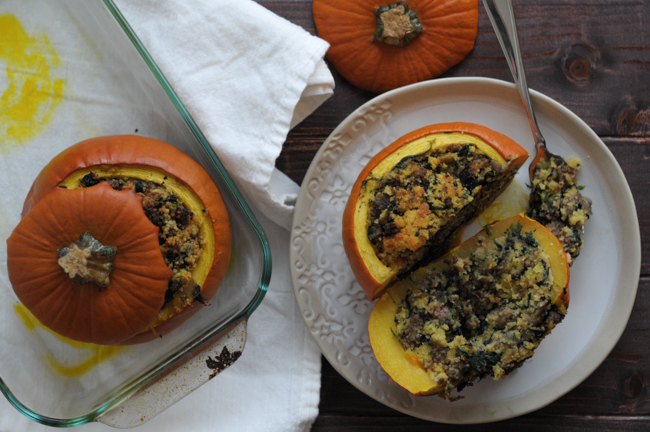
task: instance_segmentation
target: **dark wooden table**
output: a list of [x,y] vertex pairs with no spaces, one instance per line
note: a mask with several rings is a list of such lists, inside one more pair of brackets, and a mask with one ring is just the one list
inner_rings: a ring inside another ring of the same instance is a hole
[[[377,431],[400,430],[473,431],[498,429],[502,431],[606,431],[650,431],[650,84],[650,2],[641,0],[543,0],[533,1],[521,0],[514,5],[529,86],[547,95],[572,110],[598,134],[616,157],[624,172],[635,199],[642,239],[642,262],[641,277],[635,305],[624,334],[604,363],[578,387],[553,403],[533,413],[494,424],[460,426],[432,423],[407,416],[383,405],[356,389],[343,378],[323,359],[320,412],[312,431]],[[276,166],[300,184],[316,152],[333,129],[355,109],[376,95],[353,88],[332,69],[336,80],[335,94],[313,114],[290,133]],[[447,77],[480,76],[513,81],[483,6],[479,4],[478,36],[473,50],[464,61],[443,75]],[[310,0],[257,0],[269,9],[315,34]]]

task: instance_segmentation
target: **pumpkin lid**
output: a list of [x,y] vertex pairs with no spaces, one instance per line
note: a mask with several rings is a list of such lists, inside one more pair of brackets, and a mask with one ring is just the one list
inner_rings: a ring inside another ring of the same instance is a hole
[[158,244],[158,228],[147,219],[142,208],[141,198],[131,191],[116,191],[106,184],[99,184],[90,188],[72,190],[57,188],[40,200],[28,214],[24,216],[7,241],[8,253],[8,274],[16,295],[41,323],[63,336],[80,341],[101,344],[117,344],[145,330],[150,324],[164,303],[165,292],[172,273],[165,263]]

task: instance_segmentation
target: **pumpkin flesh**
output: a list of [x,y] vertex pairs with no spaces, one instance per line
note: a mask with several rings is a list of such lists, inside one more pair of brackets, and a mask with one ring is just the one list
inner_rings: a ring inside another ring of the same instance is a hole
[[565,316],[569,301],[569,269],[564,251],[560,243],[550,231],[537,222],[523,216],[514,216],[494,223],[436,261],[419,269],[387,290],[374,306],[369,322],[370,342],[378,362],[396,383],[415,395],[437,394],[452,401],[457,398],[450,393],[455,387],[460,389],[485,376],[501,379],[533,355],[540,342]]
[[[467,123],[448,123],[424,127],[402,137],[376,155],[366,166],[353,186],[343,217],[343,236],[345,250],[357,280],[371,299],[376,299],[386,287],[420,263],[442,255],[455,235],[494,200],[509,183],[528,156],[526,151],[509,138],[481,126]],[[452,165],[452,159],[470,161],[460,173],[448,168]],[[428,177],[422,179],[421,172],[426,172]]]

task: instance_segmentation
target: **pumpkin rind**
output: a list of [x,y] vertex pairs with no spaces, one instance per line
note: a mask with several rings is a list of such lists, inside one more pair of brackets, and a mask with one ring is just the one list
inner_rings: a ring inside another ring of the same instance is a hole
[[[501,163],[508,162],[505,172],[513,174],[520,168],[528,157],[528,152],[507,136],[480,125],[462,122],[429,125],[402,136],[372,158],[361,172],[353,186],[343,214],[342,232],[345,251],[357,280],[371,300],[378,298],[382,291],[396,279],[398,273],[380,263],[370,246],[367,238],[365,220],[369,205],[365,200],[365,182],[376,174],[376,170],[387,172],[402,159],[420,151],[422,144],[413,149],[411,144],[425,141],[431,135],[442,134],[445,139],[455,133],[462,134],[459,139],[474,140],[483,152],[492,159]],[[491,199],[496,198],[496,193]]]
[[414,395],[422,396],[435,394],[443,390],[440,384],[429,375],[413,354],[405,351],[396,336],[397,332],[395,318],[398,306],[409,289],[409,285],[418,283],[429,268],[444,269],[449,265],[445,262],[452,256],[468,257],[479,246],[479,239],[485,243],[492,238],[501,236],[512,225],[518,223],[522,224],[524,232],[532,231],[535,238],[550,258],[550,266],[554,281],[551,293],[552,302],[562,313],[566,313],[569,302],[569,268],[564,251],[558,239],[547,229],[539,223],[522,215],[518,215],[490,224],[490,233],[485,229],[464,242],[458,247],[424,268],[419,269],[411,275],[410,280],[400,281],[388,289],[375,304],[370,316],[368,329],[371,346],[377,360],[390,377],[398,384]]
[[[170,175],[170,182],[177,181],[179,185],[185,187],[201,201],[192,205],[206,210],[197,211],[197,217],[206,221],[214,237],[210,240],[214,250],[213,258],[204,272],[204,280],[195,280],[201,287],[201,298],[207,301],[213,297],[226,273],[230,260],[232,236],[228,212],[220,192],[208,173],[193,159],[170,144],[154,139],[131,135],[117,135],[89,139],[73,145],[52,159],[35,180],[25,200],[22,215],[26,215],[41,200],[76,172],[89,169],[104,170],[119,176],[121,169],[157,170]],[[163,322],[156,322],[155,327],[144,331],[125,341],[120,344],[132,344],[146,342],[163,336],[176,328],[203,308],[196,300],[181,311],[173,314]]]
[[[172,274],[163,259],[158,246],[158,228],[149,221],[142,210],[141,199],[131,191],[115,191],[105,184],[89,189],[69,190],[58,188],[46,196],[22,219],[7,241],[8,253],[8,274],[14,290],[21,302],[46,326],[62,335],[75,340],[99,344],[117,344],[146,330],[162,305],[169,280]],[[57,263],[57,250],[76,241],[84,232],[88,232],[105,244],[109,244],[118,251],[113,260],[114,268],[109,286],[103,290],[92,284],[76,285]]]
[[376,30],[375,8],[396,2],[378,3],[366,0],[313,0],[313,15],[318,35],[331,44],[326,56],[338,72],[352,84],[362,89],[380,93],[409,84],[437,77],[464,59],[473,48],[478,26],[478,0],[408,0],[409,7],[417,13],[424,32],[404,47],[393,46],[373,41]]

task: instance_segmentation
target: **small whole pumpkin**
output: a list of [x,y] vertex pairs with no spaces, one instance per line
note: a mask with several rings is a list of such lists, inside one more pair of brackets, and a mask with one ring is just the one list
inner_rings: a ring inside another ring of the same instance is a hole
[[[435,394],[454,400],[451,390],[490,375],[499,380],[530,358],[541,341],[563,319],[569,304],[569,268],[564,250],[558,239],[543,225],[522,215],[517,215],[493,223],[439,259],[417,270],[388,289],[375,304],[369,320],[369,339],[376,359],[392,380],[414,395],[423,396]],[[422,311],[423,316],[409,322],[408,309]],[[412,334],[419,331],[420,340],[416,341]],[[523,256],[517,256],[517,251],[522,251]]]
[[353,186],[343,214],[342,229],[344,248],[356,278],[370,299],[376,299],[386,287],[418,265],[445,253],[450,243],[459,230],[482,212],[507,186],[528,157],[527,151],[508,137],[481,125],[462,122],[429,125],[402,136],[374,156],[362,170]]
[[230,258],[232,237],[227,209],[219,191],[207,172],[191,158],[173,146],[158,140],[136,136],[106,136],[83,141],[67,149],[54,158],[35,179],[24,203],[21,220],[7,241],[9,277],[17,297],[45,326],[71,339],[98,344],[119,345],[146,342],[169,333],[201,309],[216,292],[226,272]]
[[362,89],[380,93],[402,86],[437,77],[464,59],[473,48],[478,26],[478,0],[410,0],[393,3],[380,3],[370,0],[313,0],[313,15],[318,35],[331,44],[326,56],[338,72],[352,84]]

